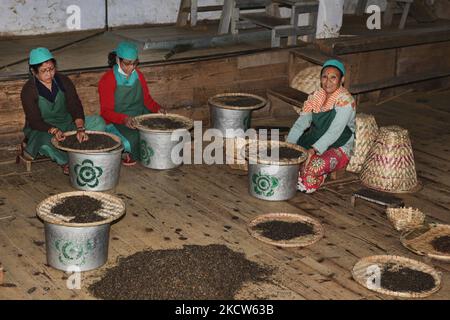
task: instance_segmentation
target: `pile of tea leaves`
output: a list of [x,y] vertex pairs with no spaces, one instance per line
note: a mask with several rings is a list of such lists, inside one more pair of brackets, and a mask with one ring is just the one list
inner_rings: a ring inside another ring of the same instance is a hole
[[261,235],[265,237],[276,241],[285,240],[289,240],[300,237],[315,234],[313,225],[308,223],[300,222],[289,222],[283,221],[273,220],[271,221],[263,222],[256,225],[254,228],[261,231]]
[[119,143],[110,137],[110,136],[102,134],[97,134],[91,133],[87,135],[89,139],[80,143],[75,135],[71,135],[66,137],[60,144],[63,147],[72,149],[77,150],[99,150],[104,149],[111,148],[117,145]]
[[182,129],[186,128],[186,123],[183,121],[177,119],[165,117],[154,117],[150,118],[144,119],[139,123],[143,126],[153,130],[171,130]]
[[398,292],[413,292],[418,293],[428,291],[434,288],[436,284],[433,276],[427,273],[409,268],[407,267],[391,263],[386,265],[383,269],[380,276],[380,284],[382,288],[393,291]]
[[79,196],[72,196],[64,198],[51,209],[51,213],[68,217],[75,217],[69,221],[72,223],[88,223],[101,221],[106,219],[96,213],[96,212],[102,209],[103,205],[101,201],[92,197],[84,195]]
[[107,270],[102,279],[90,285],[89,290],[95,297],[108,300],[149,299],[163,300],[167,299],[176,300],[196,300],[200,299],[217,300],[228,300],[233,299],[235,295],[241,288],[245,282],[253,282],[264,281],[273,271],[246,259],[244,254],[236,252],[223,245],[214,245],[205,246],[187,245],[180,249],[145,251],[139,252],[127,257],[120,259],[117,266]]
[[436,238],[431,241],[431,244],[436,251],[448,254],[450,253],[450,236],[446,235],[445,236],[441,236]]
[[227,106],[234,107],[238,107],[245,108],[254,106],[258,105],[262,102],[261,100],[254,97],[243,95],[232,95],[228,96],[216,97],[214,100]]

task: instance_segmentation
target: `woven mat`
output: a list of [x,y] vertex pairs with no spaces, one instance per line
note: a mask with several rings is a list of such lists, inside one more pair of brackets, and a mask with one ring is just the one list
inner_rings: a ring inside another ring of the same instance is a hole
[[[296,214],[284,213],[270,213],[263,215],[259,216],[251,221],[248,225],[248,231],[252,236],[261,241],[272,245],[284,247],[303,247],[311,245],[318,241],[322,238],[324,234],[324,230],[322,226],[318,221],[314,219],[309,217]],[[279,241],[264,237],[261,233],[261,230],[256,229],[257,225],[264,222],[269,222],[272,221],[282,221],[292,223],[299,222],[311,224],[313,226],[314,234],[304,236],[295,238],[288,240],[279,240]]]

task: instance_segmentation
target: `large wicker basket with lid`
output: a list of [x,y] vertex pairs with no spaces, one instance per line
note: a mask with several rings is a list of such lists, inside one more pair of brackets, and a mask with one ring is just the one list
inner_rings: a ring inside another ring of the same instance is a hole
[[407,130],[398,126],[380,127],[378,135],[370,150],[361,172],[360,177],[362,183],[366,186],[380,191],[396,193],[405,193],[417,191],[420,186],[417,177],[412,146]]

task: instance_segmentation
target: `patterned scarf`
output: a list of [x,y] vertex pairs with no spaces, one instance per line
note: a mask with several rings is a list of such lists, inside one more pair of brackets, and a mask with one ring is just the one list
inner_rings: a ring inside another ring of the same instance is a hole
[[326,112],[331,110],[335,107],[341,107],[350,104],[354,108],[356,107],[355,100],[347,89],[341,86],[327,98],[326,91],[322,88],[316,90],[313,94],[309,95],[307,101],[305,101],[302,112],[310,112],[315,113]]

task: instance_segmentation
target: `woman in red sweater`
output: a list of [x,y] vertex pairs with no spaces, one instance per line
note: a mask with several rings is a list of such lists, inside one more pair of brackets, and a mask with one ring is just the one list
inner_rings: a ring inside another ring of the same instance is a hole
[[125,149],[123,164],[129,166],[136,164],[136,161],[141,159],[139,143],[139,132],[136,130],[134,117],[145,114],[161,112],[163,108],[151,97],[144,75],[137,69],[138,61],[138,50],[135,44],[128,42],[121,42],[115,50],[108,55],[108,62],[111,69],[104,74],[101,79],[98,87],[100,102],[101,115],[108,125],[107,131],[120,136]]

